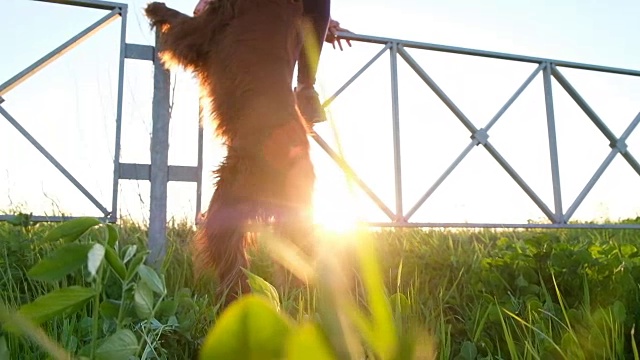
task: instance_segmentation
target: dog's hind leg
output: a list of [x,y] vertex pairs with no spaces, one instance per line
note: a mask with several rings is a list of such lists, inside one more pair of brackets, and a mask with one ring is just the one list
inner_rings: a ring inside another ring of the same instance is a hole
[[[312,212],[312,203],[315,175],[309,154],[305,152],[287,169],[282,177],[283,183],[280,184],[281,192],[281,198],[277,201],[280,205],[276,213],[274,227],[276,234],[291,242],[300,251],[304,258],[311,260],[315,254],[315,237]],[[304,279],[292,278],[290,272],[276,266],[276,278],[279,285],[286,288],[290,285],[300,286],[308,281]]]
[[218,171],[219,179],[204,220],[199,227],[195,240],[195,257],[196,269],[201,272],[212,267],[215,271],[219,281],[218,295],[224,298],[226,304],[239,295],[250,291],[247,280],[242,268],[248,268],[249,262],[246,250],[252,237],[247,228],[248,224],[257,217],[257,207],[249,197],[244,196],[242,189],[236,186],[243,181],[238,178],[241,165],[225,162]]

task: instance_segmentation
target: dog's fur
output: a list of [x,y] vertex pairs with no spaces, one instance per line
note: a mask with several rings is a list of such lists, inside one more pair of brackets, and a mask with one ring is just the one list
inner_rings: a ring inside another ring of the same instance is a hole
[[190,17],[156,2],[149,4],[145,11],[153,27],[161,31],[159,47],[161,58],[166,66],[181,66],[193,72],[200,81],[201,90],[209,99],[218,137],[222,137],[227,148],[227,156],[216,172],[217,180],[216,188],[205,217],[199,226],[195,240],[196,256],[196,267],[214,268],[220,282],[220,290],[228,293],[227,301],[239,294],[249,291],[247,280],[240,267],[249,267],[246,252],[250,237],[247,225],[257,222],[270,222],[276,232],[297,242],[308,241],[311,234],[311,205],[315,176],[309,153],[308,130],[297,109],[292,88],[293,71],[301,44],[302,0],[217,0],[198,17]]

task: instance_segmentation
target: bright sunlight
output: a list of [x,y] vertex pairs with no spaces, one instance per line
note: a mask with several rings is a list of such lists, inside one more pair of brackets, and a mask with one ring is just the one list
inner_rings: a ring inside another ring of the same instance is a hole
[[[355,231],[360,220],[358,214],[364,214],[363,204],[359,204],[354,193],[355,184],[351,183],[349,179],[338,167],[331,159],[332,164],[325,164],[324,170],[330,170],[331,167],[333,171],[327,171],[323,174],[317,174],[318,177],[316,182],[314,194],[314,222],[319,225],[322,231],[339,235],[343,235]],[[328,114],[332,140],[336,143],[335,149],[340,156],[344,156],[339,135],[330,112]],[[323,150],[316,148],[319,154],[312,154],[312,157],[318,156],[322,157],[326,160],[328,156]],[[312,159],[317,166],[320,159]]]

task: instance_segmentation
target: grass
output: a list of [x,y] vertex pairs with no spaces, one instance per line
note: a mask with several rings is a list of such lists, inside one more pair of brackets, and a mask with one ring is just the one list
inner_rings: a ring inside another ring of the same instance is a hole
[[[271,318],[288,340],[279,349],[292,358],[307,346],[331,358],[361,358],[402,359],[417,358],[464,359],[638,359],[636,330],[640,317],[640,235],[633,230],[449,231],[388,230],[344,235],[323,235],[327,250],[314,262],[306,261],[293,272],[316,268],[314,284],[308,287],[278,286],[276,295],[266,296],[268,306],[249,299],[228,312],[247,315],[260,313]],[[188,243],[194,231],[187,223],[172,223],[168,232],[169,249],[166,261],[157,272],[132,264],[146,255],[146,229],[129,221],[117,225],[117,245],[109,243],[111,236],[104,226],[92,227],[75,242],[93,250],[112,246],[124,267],[119,277],[113,259],[100,263],[93,273],[85,264],[51,281],[40,280],[28,271],[66,245],[63,237],[49,242],[45,238],[54,224],[14,225],[0,222],[0,299],[5,307],[0,309],[0,358],[45,359],[53,350],[96,358],[109,358],[109,343],[124,350],[129,343],[134,358],[194,359],[209,338],[223,339],[233,315],[221,314],[219,301],[212,297],[216,288],[215,280],[194,281]],[[32,327],[25,305],[39,298],[77,285],[95,292],[90,298]],[[269,294],[274,283],[273,257],[295,256],[269,244],[279,243],[263,234],[261,245],[252,252],[252,273],[257,275],[256,293]],[[212,342],[218,344],[234,342],[232,338]]]

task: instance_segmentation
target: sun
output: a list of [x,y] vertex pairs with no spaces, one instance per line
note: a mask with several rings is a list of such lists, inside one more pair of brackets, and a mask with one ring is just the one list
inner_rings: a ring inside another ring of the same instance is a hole
[[320,206],[316,204],[314,207],[314,221],[322,230],[337,233],[348,233],[355,230],[358,225],[357,211],[353,205],[348,202],[345,205],[344,201],[339,206],[334,205],[328,205],[324,204]]
[[[355,185],[336,163],[318,146],[312,146],[311,153],[312,160],[316,169],[316,179],[313,200],[313,208],[314,222],[321,232],[332,237],[353,234],[362,222],[362,216],[366,211],[355,195]],[[330,112],[328,112],[328,122],[319,134],[323,134],[325,140],[341,158],[345,156],[336,124]]]
[[344,234],[352,232],[356,230],[361,219],[359,215],[362,211],[359,206],[344,176],[334,177],[325,177],[319,176],[314,194],[314,203],[313,212],[315,224],[324,232],[339,234]]

